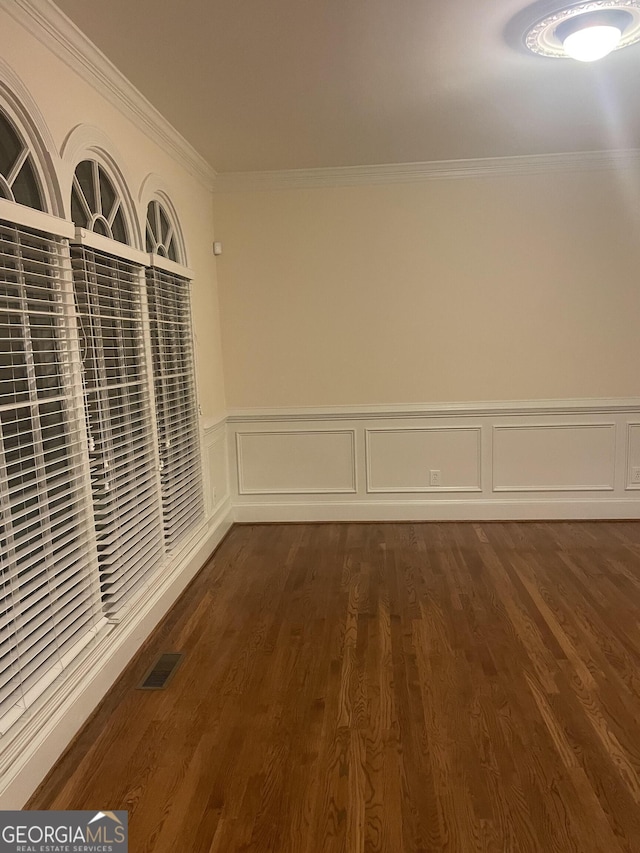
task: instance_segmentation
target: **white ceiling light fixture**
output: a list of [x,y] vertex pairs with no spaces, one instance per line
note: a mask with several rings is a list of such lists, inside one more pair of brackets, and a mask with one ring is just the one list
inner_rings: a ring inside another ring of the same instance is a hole
[[599,60],[618,47],[624,30],[629,21],[617,20],[617,16],[610,21],[608,15],[603,17],[596,15],[592,22],[582,20],[583,16],[577,16],[566,21],[557,28],[556,33],[562,43],[565,53],[570,57],[577,60],[586,62]]
[[542,56],[554,58],[570,58],[585,62],[597,61],[612,52],[640,41],[640,0],[596,0],[598,1],[572,5],[551,13],[528,28],[524,35],[524,43],[529,50]]

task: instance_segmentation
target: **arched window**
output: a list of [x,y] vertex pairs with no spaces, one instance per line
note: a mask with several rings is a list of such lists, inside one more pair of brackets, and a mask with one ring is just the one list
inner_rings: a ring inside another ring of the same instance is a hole
[[154,200],[149,203],[147,211],[146,230],[146,248],[149,252],[176,262],[180,262],[176,246],[176,234],[165,209],[160,202]]
[[130,245],[130,240],[123,212],[122,201],[104,168],[97,161],[85,160],[78,164],[75,171],[72,188],[71,203],[72,219],[77,226],[126,244]]
[[168,198],[160,200],[156,197],[147,204],[146,247],[151,256],[146,271],[146,288],[153,367],[156,419],[159,447],[164,532],[167,551],[174,549],[178,543],[202,518],[203,510],[198,413],[191,319],[190,288],[191,271],[184,266],[184,245],[180,228],[172,203]]
[[72,313],[68,239],[74,231],[67,221],[51,216],[45,192],[46,164],[38,155],[44,147],[3,109],[0,113],[0,635],[0,733],[4,733],[27,712],[40,694],[75,660],[80,650],[93,640],[103,622],[98,583],[98,567],[92,521],[87,508],[87,482],[90,478],[81,392],[73,378],[79,371],[76,319]]
[[125,218],[125,190],[98,160],[84,159],[75,167],[70,206],[75,225],[82,230],[71,243],[73,283],[81,346],[83,390],[89,437],[89,455],[93,474],[91,483],[103,607],[109,618],[118,619],[123,609],[143,588],[162,563],[164,552],[161,500],[157,471],[158,462],[153,419],[153,404],[148,379],[151,363],[145,335],[146,315],[144,267],[149,257],[131,244],[130,235],[135,229],[134,222]]
[[23,140],[7,116],[0,110],[0,196],[10,200],[41,211],[45,210],[42,194],[33,164],[32,156],[27,145]]

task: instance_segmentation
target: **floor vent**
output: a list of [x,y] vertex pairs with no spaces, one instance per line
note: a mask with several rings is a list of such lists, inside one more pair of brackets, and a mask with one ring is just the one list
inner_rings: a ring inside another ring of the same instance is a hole
[[157,690],[164,689],[175,673],[183,656],[183,653],[163,653],[156,661],[146,674],[142,681],[138,686],[138,689],[151,690]]

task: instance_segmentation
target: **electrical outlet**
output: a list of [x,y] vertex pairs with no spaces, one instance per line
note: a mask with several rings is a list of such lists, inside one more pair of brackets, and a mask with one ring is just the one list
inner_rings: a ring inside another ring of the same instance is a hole
[[631,482],[634,484],[640,484],[640,466],[635,466],[637,467],[632,467],[631,474]]
[[430,472],[430,486],[441,486],[441,471],[432,469]]

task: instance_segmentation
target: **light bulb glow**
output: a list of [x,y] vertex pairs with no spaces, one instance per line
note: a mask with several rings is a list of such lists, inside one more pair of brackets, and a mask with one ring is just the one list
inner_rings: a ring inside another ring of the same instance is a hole
[[614,50],[618,45],[622,36],[622,32],[617,26],[607,25],[588,26],[571,33],[563,40],[563,47],[566,54],[572,58],[585,62],[595,61],[604,57]]

